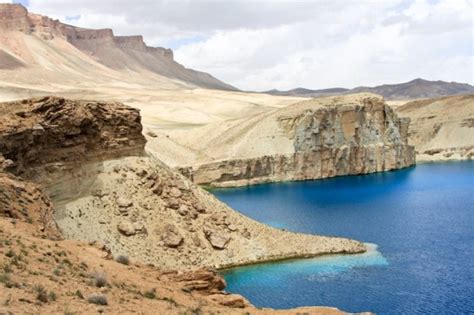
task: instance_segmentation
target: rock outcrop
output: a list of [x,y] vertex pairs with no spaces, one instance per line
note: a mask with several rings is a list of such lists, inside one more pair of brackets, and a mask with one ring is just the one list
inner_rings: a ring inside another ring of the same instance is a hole
[[410,143],[416,147],[417,160],[422,161],[463,160],[474,159],[474,94],[464,95],[436,98],[409,102],[404,105],[397,108],[397,112],[400,116],[409,118],[412,122],[410,128],[408,136]]
[[[27,217],[24,209],[0,211],[5,216],[40,222],[45,229],[54,227],[50,224],[53,216],[64,238],[103,243],[113,256],[127,255],[135,260],[168,269],[185,270],[201,267],[219,268],[282,259],[341,253],[359,253],[365,251],[365,245],[352,240],[299,234],[280,230],[263,225],[241,215],[157,160],[145,154],[144,149],[145,140],[141,133],[140,115],[137,110],[119,103],[76,101],[52,97],[0,104],[0,165],[4,170],[41,185],[51,201],[26,194],[24,198],[38,204]],[[15,200],[14,191],[21,191],[21,186],[6,180],[7,186],[1,190],[9,200]],[[9,174],[6,179],[14,179]],[[26,205],[22,200],[17,203]]]
[[33,225],[38,235],[47,237],[53,239],[61,239],[61,234],[54,219],[54,209],[52,204],[48,197],[39,186],[12,175],[0,172],[0,217],[4,217],[29,222]]
[[[94,60],[112,69],[140,72],[147,71],[176,80],[182,81],[193,86],[225,90],[238,90],[206,73],[188,69],[175,61],[172,50],[160,47],[150,47],[145,44],[142,36],[115,36],[112,29],[88,29],[71,26],[54,19],[44,16],[28,12],[21,4],[0,4],[0,32],[20,32],[30,36],[35,36],[45,41],[50,41],[54,39],[59,39],[68,43],[90,56]],[[3,52],[1,43],[6,46],[7,50],[14,52],[17,47],[10,47],[9,43],[15,40],[0,41],[0,52]],[[17,60],[19,56],[5,55],[1,57]],[[8,69],[6,62],[0,60],[0,66],[6,64],[2,69]]]
[[181,172],[198,184],[217,186],[238,186],[264,182],[317,179],[344,175],[363,174],[399,169],[413,165],[415,161],[414,147],[408,144],[409,118],[399,118],[392,108],[385,104],[383,98],[372,94],[357,94],[349,96],[321,98],[295,104],[286,108],[264,113],[255,118],[248,118],[232,121],[223,128],[216,124],[176,135],[171,132],[170,137],[186,147],[196,148],[205,147],[205,150],[196,152],[196,156],[205,156],[202,160],[194,161],[192,166],[177,166]]
[[5,168],[12,173],[34,179],[35,174],[62,169],[72,168],[85,162],[129,155],[136,155],[142,153],[145,144],[145,140],[141,132],[140,114],[138,110],[118,103],[74,101],[56,97],[46,97],[42,98],[0,104],[0,151],[5,159],[10,161],[9,165]]
[[[253,306],[242,296],[224,292],[225,282],[216,272],[201,269],[185,273],[179,273],[145,265],[133,260],[112,260],[106,248],[98,243],[92,244],[74,241],[53,241],[36,234],[36,225],[0,216],[0,298],[0,314],[62,314],[66,313],[83,314],[105,313],[114,314],[155,314],[178,315],[182,314],[271,315],[279,314],[286,315],[308,314],[329,315],[340,315],[345,313],[334,308],[310,307],[287,310],[259,309]],[[101,288],[96,287],[99,278],[105,286]]]

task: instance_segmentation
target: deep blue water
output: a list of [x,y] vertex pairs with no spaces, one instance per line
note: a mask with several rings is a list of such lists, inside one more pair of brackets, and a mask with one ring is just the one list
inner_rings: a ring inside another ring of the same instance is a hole
[[351,176],[315,181],[267,184],[235,189],[221,189],[212,191],[218,198],[246,215],[264,223],[294,231],[347,237],[378,245],[377,249],[372,248],[366,255],[336,256],[304,260],[299,260],[237,268],[224,273],[228,286],[228,291],[244,295],[254,304],[261,307],[284,308],[315,305],[334,306],[349,312],[370,311],[379,313],[462,314],[474,314],[474,162],[452,162],[454,163],[421,164],[413,168],[398,171],[361,176]]

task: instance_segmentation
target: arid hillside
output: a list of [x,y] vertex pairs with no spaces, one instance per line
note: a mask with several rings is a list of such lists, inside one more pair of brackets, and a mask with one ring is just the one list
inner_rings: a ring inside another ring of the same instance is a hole
[[149,137],[148,150],[169,165],[180,168],[183,173],[197,183],[224,186],[244,185],[261,182],[323,178],[351,174],[362,174],[406,167],[414,164],[415,160],[413,148],[407,142],[409,119],[400,119],[390,107],[385,104],[383,98],[373,94],[362,93],[351,95],[321,98],[300,102],[281,109],[268,110],[259,114],[222,122],[218,122],[190,130],[170,130],[162,133],[158,132],[155,137]]
[[105,101],[118,101],[142,110],[145,125],[158,126],[162,128],[191,127],[260,112],[270,108],[285,106],[299,100],[292,97],[278,97],[256,93],[243,93],[207,74],[185,68],[174,60],[173,53],[170,49],[149,47],[143,42],[142,36],[116,36],[111,29],[94,30],[75,27],[60,22],[47,17],[28,12],[23,6],[15,4],[0,4],[0,101],[7,101],[39,96],[56,95],[74,99],[91,99]]
[[[366,252],[365,244],[349,239],[300,234],[266,226],[241,215],[157,160],[147,155],[138,110],[119,103],[110,102],[74,101],[56,97],[45,97],[0,104],[0,260],[2,268],[0,272],[1,311],[52,313],[88,313],[95,311],[118,314],[131,312],[173,314],[204,312],[228,314],[247,312],[254,314],[276,313],[271,310],[260,310],[253,307],[242,297],[224,293],[225,283],[212,269],[285,259],[312,257],[327,254],[353,254]],[[327,308],[305,308],[281,313],[338,314],[338,310]]]
[[[44,70],[54,70],[54,66],[63,74],[75,72],[78,76],[83,75],[87,76],[87,69],[81,68],[81,62],[92,67],[98,67],[93,61],[98,63],[123,75],[128,75],[153,74],[165,77],[170,81],[179,80],[181,84],[199,87],[232,90],[236,89],[220,81],[208,74],[185,68],[173,60],[173,53],[170,49],[150,47],[144,43],[142,36],[114,36],[112,29],[102,29],[96,30],[80,28],[65,24],[45,16],[30,13],[22,6],[18,4],[0,4],[0,31],[3,35],[0,55],[2,68],[10,70],[26,68],[36,68]],[[56,54],[51,55],[47,53],[48,46],[56,48]],[[64,49],[68,49],[72,52],[77,50],[71,57],[64,54]]]
[[474,94],[465,95],[437,98],[410,102],[397,108],[398,114],[403,117],[407,117],[411,119],[411,126],[409,130],[409,140],[411,144],[415,146],[417,153],[417,160],[422,161],[454,160],[461,159],[474,159]]

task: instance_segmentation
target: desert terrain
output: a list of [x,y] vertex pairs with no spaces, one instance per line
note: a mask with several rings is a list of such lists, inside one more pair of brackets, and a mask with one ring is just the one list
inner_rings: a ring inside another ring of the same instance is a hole
[[[317,98],[311,93],[261,93],[241,91],[209,74],[187,68],[175,61],[171,49],[147,46],[141,36],[116,36],[111,29],[94,30],[75,27],[28,11],[21,5],[0,4],[0,182],[0,183],[0,283],[0,313],[100,313],[227,314],[340,314],[339,310],[328,308],[307,308],[279,311],[254,308],[244,297],[225,293],[225,281],[216,273],[216,269],[279,260],[333,254],[356,254],[366,251],[364,243],[349,239],[297,233],[264,225],[242,215],[221,202],[198,185],[237,186],[275,181],[304,180],[393,170],[413,166],[415,162],[454,159],[473,159],[474,101],[472,94],[437,98],[429,97],[469,91],[470,87],[437,83],[434,93],[424,80],[402,86],[342,91],[344,95]],[[368,92],[388,93],[388,100]]]

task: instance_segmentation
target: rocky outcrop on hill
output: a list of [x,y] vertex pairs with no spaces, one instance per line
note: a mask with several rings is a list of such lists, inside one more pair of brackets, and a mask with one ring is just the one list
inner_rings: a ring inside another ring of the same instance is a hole
[[412,121],[408,136],[410,143],[415,145],[417,158],[420,161],[459,160],[474,159],[474,94],[465,95],[437,98],[410,102],[397,108],[397,112],[400,116],[409,118]]
[[38,185],[23,180],[10,174],[0,172],[0,217],[6,217],[32,223],[40,236],[45,236],[52,239],[61,239],[61,234],[54,219],[54,209],[52,204],[47,196]]
[[[193,86],[225,90],[235,90],[237,89],[217,79],[206,73],[185,68],[174,60],[172,50],[159,47],[150,47],[145,44],[142,36],[115,36],[112,29],[86,29],[64,24],[57,20],[29,12],[21,4],[0,4],[0,32],[19,32],[32,36],[36,36],[45,41],[56,39],[64,40],[103,65],[118,71],[123,70],[140,72],[147,71],[173,79],[182,81]],[[16,47],[10,47],[9,40],[0,42],[0,52],[2,52],[2,43],[8,51],[15,52]],[[0,66],[7,63],[1,60],[7,58],[22,59],[3,52],[4,56],[0,54]],[[5,66],[0,69],[9,69]],[[20,55],[24,53],[19,51]],[[5,37],[9,37],[8,33]]]
[[[220,151],[212,150],[221,144],[215,135],[209,136],[210,142],[201,139],[196,145],[206,146],[207,159],[196,161],[195,165],[179,168],[183,174],[192,179],[195,183],[216,186],[235,186],[276,181],[318,179],[343,175],[362,174],[392,170],[412,166],[415,162],[414,147],[408,144],[408,131],[409,119],[400,117],[388,106],[384,102],[382,98],[372,94],[356,94],[355,96],[333,97],[305,101],[280,110],[272,111],[261,115],[255,119],[250,118],[230,122],[226,127],[221,130],[215,125],[187,133],[190,139],[182,145],[192,147],[194,136],[206,139],[207,131],[214,131],[217,136],[222,131],[223,141],[229,146]],[[182,132],[177,140],[179,142],[186,133]],[[231,145],[240,149],[232,151]]]
[[31,178],[38,172],[63,168],[71,168],[87,161],[100,160],[117,156],[136,155],[143,151],[145,140],[141,132],[142,128],[138,110],[118,103],[114,103],[79,101],[73,101],[55,97],[46,97],[42,98],[0,104],[0,151],[9,163],[5,168],[15,174]]
[[[346,239],[297,234],[268,227],[247,218],[234,211],[157,160],[145,155],[139,111],[119,103],[76,101],[53,97],[0,104],[0,151],[3,155],[0,164],[3,169],[40,184],[51,199],[53,207],[43,197],[26,193],[24,200],[39,200],[35,209],[38,219],[33,215],[23,216],[26,221],[30,217],[44,225],[49,223],[54,211],[54,218],[65,238],[103,243],[114,255],[127,255],[136,260],[165,268],[179,270],[207,267],[219,268],[273,260],[339,253],[357,253],[365,251],[365,246],[358,242]],[[15,198],[10,192],[23,189],[19,185],[4,181],[12,187],[4,189],[8,198]],[[24,209],[3,211],[5,216],[19,217]]]

